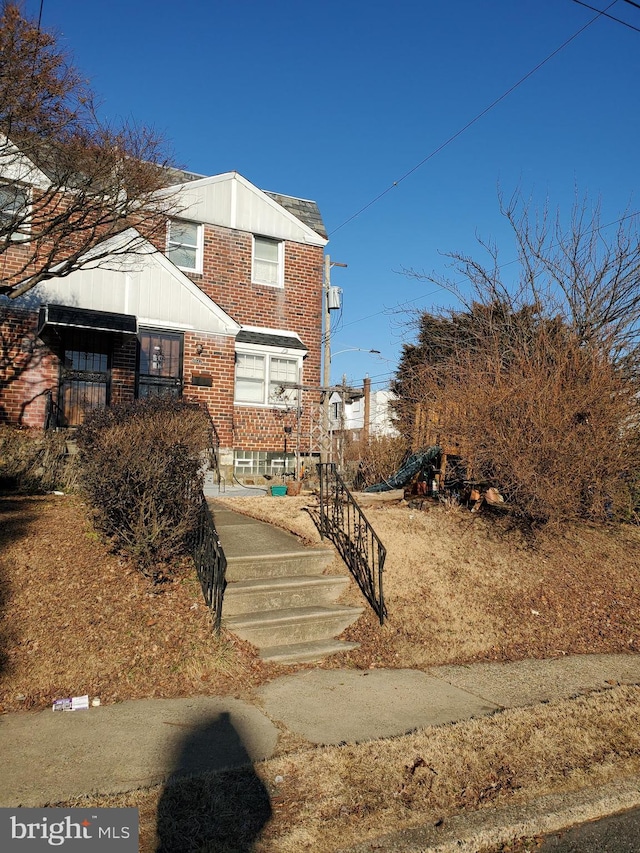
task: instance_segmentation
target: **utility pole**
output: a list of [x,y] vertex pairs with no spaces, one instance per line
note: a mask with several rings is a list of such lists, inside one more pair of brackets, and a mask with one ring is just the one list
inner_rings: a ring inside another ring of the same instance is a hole
[[[324,260],[323,302],[324,324],[323,369],[323,379],[322,384],[324,388],[329,390],[330,384],[331,358],[331,309],[340,307],[331,303],[331,285],[330,278],[332,266],[347,268],[347,264],[336,262],[332,263],[327,253]],[[330,461],[330,398],[330,392],[325,389],[322,404],[322,425],[321,458],[322,463]]]
[[[330,273],[331,267],[330,256],[326,253],[324,262],[323,302],[324,314],[324,340],[323,363],[323,377],[322,384],[327,390],[330,385],[331,351],[330,336],[331,322],[329,292],[330,294]],[[325,390],[323,394],[322,405],[322,428],[321,451],[321,462],[325,463],[329,461],[330,448],[329,443],[329,391]]]
[[371,411],[371,378],[367,375],[364,379],[363,385],[364,401],[364,412],[363,435],[365,444],[369,441],[370,433]]

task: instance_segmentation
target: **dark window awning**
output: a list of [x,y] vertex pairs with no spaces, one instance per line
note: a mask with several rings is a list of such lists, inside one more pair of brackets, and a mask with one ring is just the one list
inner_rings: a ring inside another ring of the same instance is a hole
[[137,319],[135,315],[131,315],[85,309],[74,307],[47,304],[40,307],[38,326],[38,334],[41,338],[49,332],[61,331],[63,327],[131,335],[137,335]]
[[307,348],[299,338],[292,335],[285,335],[273,333],[258,332],[250,330],[240,330],[236,337],[236,343],[245,343],[256,344],[262,346],[267,346],[283,348],[298,349],[307,352]]

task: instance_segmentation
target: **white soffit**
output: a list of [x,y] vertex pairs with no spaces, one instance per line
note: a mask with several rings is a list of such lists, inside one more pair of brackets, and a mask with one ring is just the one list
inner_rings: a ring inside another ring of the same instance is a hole
[[310,245],[324,247],[328,241],[235,171],[193,181],[170,190],[177,193],[177,202],[181,209],[180,218],[196,222],[201,222]]

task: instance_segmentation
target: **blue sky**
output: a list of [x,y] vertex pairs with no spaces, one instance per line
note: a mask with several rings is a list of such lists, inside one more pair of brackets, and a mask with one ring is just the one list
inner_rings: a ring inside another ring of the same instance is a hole
[[[380,356],[350,351],[334,355],[331,379],[358,381],[368,372],[377,388],[388,383],[404,340],[411,340],[411,315],[398,306],[429,309],[450,302],[446,294],[401,273],[404,268],[446,273],[445,251],[476,251],[476,233],[499,241],[503,262],[514,258],[513,246],[497,205],[498,184],[507,195],[518,188],[537,205],[569,210],[576,190],[602,202],[604,223],[617,218],[628,208],[640,209],[636,180],[640,158],[640,33],[602,16],[474,125],[404,180],[400,179],[592,19],[596,14],[571,0],[463,0],[380,3],[345,0],[303,5],[289,0],[220,2],[125,0],[43,0],[43,26],[54,31],[101,98],[104,117],[128,117],[164,132],[180,165],[206,175],[235,169],[260,188],[317,200],[330,236],[327,252],[349,268],[333,270],[332,283],[344,289],[342,315],[334,314],[333,350],[378,349]],[[587,0],[640,29],[640,10],[623,0]],[[26,12],[37,18],[41,0],[25,0]],[[356,218],[344,223],[389,187],[393,188]]]

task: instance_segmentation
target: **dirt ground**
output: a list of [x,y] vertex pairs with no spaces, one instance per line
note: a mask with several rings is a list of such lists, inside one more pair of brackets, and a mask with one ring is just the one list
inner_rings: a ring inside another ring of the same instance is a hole
[[[587,652],[638,652],[640,643],[640,531],[631,527],[581,527],[539,538],[535,546],[501,517],[479,515],[429,502],[421,510],[405,505],[384,505],[365,512],[388,549],[384,585],[389,617],[383,628],[368,610],[343,636],[361,643],[360,649],[329,659],[323,666],[418,667],[475,660],[511,660]],[[156,588],[106,548],[93,531],[83,502],[76,496],[8,496],[0,497],[0,709],[7,711],[48,706],[56,698],[87,693],[105,703],[131,698],[226,694],[242,696],[254,686],[293,669],[263,663],[251,646],[226,633],[216,640],[193,570],[185,565],[173,581]],[[321,541],[308,510],[317,504],[313,495],[294,498],[226,499],[234,509],[274,522],[312,542]],[[361,604],[360,592],[353,583],[345,599]],[[347,571],[337,559],[334,570]]]

